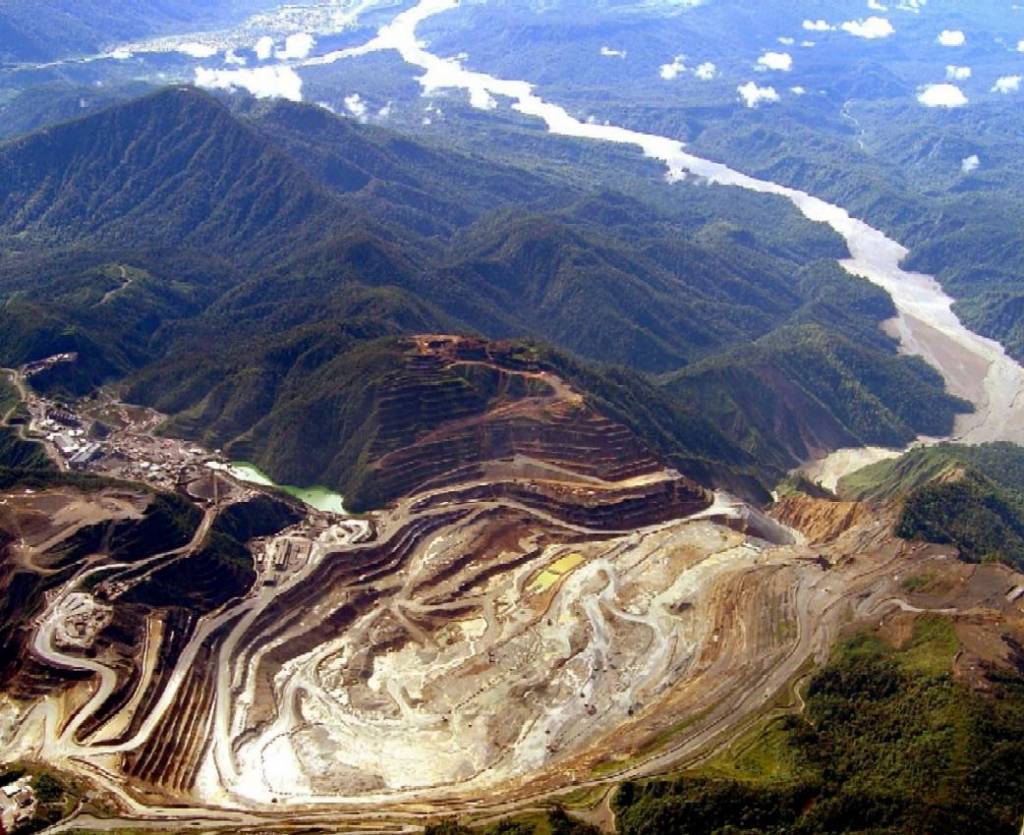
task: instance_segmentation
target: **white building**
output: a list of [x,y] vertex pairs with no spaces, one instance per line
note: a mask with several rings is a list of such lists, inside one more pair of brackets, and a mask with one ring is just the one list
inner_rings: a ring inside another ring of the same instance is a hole
[[31,776],[26,776],[0,788],[0,828],[5,832],[9,832],[31,820],[35,814],[36,804],[35,796],[30,784]]

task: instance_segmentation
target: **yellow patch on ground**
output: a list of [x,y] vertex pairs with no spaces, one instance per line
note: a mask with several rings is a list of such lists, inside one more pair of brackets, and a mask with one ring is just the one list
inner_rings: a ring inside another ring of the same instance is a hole
[[584,557],[578,553],[570,553],[560,558],[547,568],[541,572],[531,585],[530,590],[535,593],[542,593],[548,590],[563,577],[577,567],[584,561]]

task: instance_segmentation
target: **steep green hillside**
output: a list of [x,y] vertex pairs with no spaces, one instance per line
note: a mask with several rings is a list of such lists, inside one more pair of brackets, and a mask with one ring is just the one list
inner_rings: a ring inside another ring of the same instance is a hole
[[840,493],[854,498],[877,501],[898,500],[902,505],[895,532],[901,537],[957,546],[962,558],[969,561],[1001,560],[1019,568],[1024,565],[1024,449],[1013,444],[1002,443],[976,446],[943,445],[913,450],[900,458],[871,466],[847,477],[840,482]]
[[927,485],[911,492],[905,500],[895,531],[900,537],[942,544],[953,544],[958,548],[961,558],[970,561],[998,561],[1008,563],[1018,568],[1024,567],[1024,495],[1011,494],[994,487],[986,478],[968,473],[953,481]]
[[513,207],[551,208],[563,204],[573,196],[553,181],[530,170],[495,161],[477,154],[459,153],[421,143],[394,132],[339,119],[323,108],[280,101],[271,103],[244,101],[236,104],[237,112],[319,181],[376,217],[386,217],[398,226],[424,236],[447,235],[496,210]]
[[51,469],[52,465],[41,445],[34,442],[22,440],[16,429],[3,426],[0,429],[0,467],[8,468],[14,470],[44,470]]
[[88,241],[89,245],[201,247],[217,246],[220,252],[243,252],[250,257],[266,255],[287,244],[294,246],[326,225],[343,223],[344,215],[326,192],[280,151],[232,117],[226,108],[210,97],[189,88],[174,88],[0,145],[0,235],[18,239],[20,249],[33,240],[48,246]]
[[931,833],[948,832],[1013,835],[1019,830],[1024,786],[1024,682],[1019,674],[995,674],[987,695],[955,680],[950,669],[959,646],[952,624],[940,618],[918,618],[911,641],[897,649],[866,633],[845,641],[810,682],[803,714],[770,720],[747,739],[698,770],[675,779],[624,784],[615,797],[618,830],[626,835],[668,832],[707,835],[714,833]]
[[15,470],[51,471],[55,469],[41,444],[22,438],[20,427],[8,425],[11,418],[24,420],[24,406],[17,389],[6,374],[0,373],[0,468]]
[[0,285],[10,292],[6,303],[0,310],[0,364],[11,367],[58,353],[76,352],[79,360],[73,365],[59,366],[32,381],[40,389],[60,388],[79,395],[112,378],[123,376],[161,356],[166,332],[178,320],[188,320],[204,310],[236,277],[235,270],[220,259],[180,252],[124,253],[70,251],[11,258],[0,267]]
[[755,501],[767,501],[771,486],[783,475],[770,461],[757,458],[741,446],[737,437],[701,410],[698,403],[675,396],[649,378],[618,366],[597,366],[580,361],[564,353],[548,349],[543,354],[544,361],[582,392],[595,409],[628,427],[675,467],[701,483],[724,488]]
[[[346,495],[346,505],[357,510],[381,502],[380,489],[370,468],[374,461],[448,420],[481,414],[496,394],[491,378],[425,369],[410,358],[406,340],[371,330],[377,325],[353,320],[345,328],[300,328],[283,339],[252,346],[246,356],[233,356],[234,366],[215,359],[158,365],[144,372],[129,393],[175,415],[164,431],[198,438],[236,458],[254,461],[278,482],[329,484]],[[688,475],[706,483],[717,483],[758,499],[767,498],[767,480],[755,459],[743,452],[696,411],[672,400],[648,379],[626,369],[593,367],[551,348],[532,349],[528,351],[582,392],[597,411],[625,425]],[[412,387],[416,392],[402,398],[406,406],[397,410],[387,405],[398,393]]]
[[[1024,334],[1019,315],[1024,299],[1022,276],[1024,241],[1019,220],[1024,202],[1021,159],[1021,110],[1013,100],[980,101],[940,119],[928,108],[908,107],[903,98],[911,95],[907,84],[898,81],[891,101],[882,89],[835,90],[832,103],[809,100],[790,111],[775,113],[769,122],[749,112],[734,113],[703,123],[695,143],[703,153],[728,161],[740,170],[814,193],[841,205],[912,248],[907,267],[935,275],[957,302],[955,310],[970,328],[1001,341],[1016,358],[1024,357]],[[853,84],[861,69],[832,67],[820,74],[823,84],[833,87]],[[965,159],[978,159],[977,168],[964,170]],[[983,60],[1002,63],[998,50]],[[840,107],[843,115],[828,111]]]
[[848,476],[841,481],[839,487],[843,496],[858,500],[883,501],[895,498],[948,476],[951,472],[971,469],[981,473],[998,487],[1009,492],[1024,494],[1024,449],[1012,443],[994,443],[971,446],[946,443],[935,446],[917,448],[897,459],[872,465]]
[[331,333],[302,332],[253,353],[246,367],[180,366],[169,371],[181,375],[176,387],[163,369],[155,367],[133,390],[131,396],[149,400],[148,386],[154,386],[152,399],[158,407],[176,414],[165,431],[199,437],[211,445],[222,447],[233,457],[254,461],[280,483],[335,485],[348,497],[364,476],[368,450],[375,437],[378,417],[375,406],[381,384],[402,367],[400,344],[380,333],[360,332],[356,323]]
[[823,450],[862,445],[903,446],[920,434],[943,435],[951,431],[956,413],[968,410],[970,405],[944,394],[937,373],[922,362],[868,348],[815,323],[781,329],[752,345],[696,365],[668,379],[665,386],[675,397],[689,401],[759,461],[771,462],[777,469],[785,470]]
[[603,159],[596,188],[566,168],[561,172],[432,147],[373,128],[354,126],[316,108],[286,104],[236,104],[234,111],[198,91],[173,88],[0,146],[0,236],[12,245],[0,261],[0,364],[15,365],[65,350],[80,356],[36,381],[42,387],[78,395],[107,380],[126,379],[128,396],[172,415],[167,428],[254,462],[283,482],[324,484],[369,497],[366,454],[375,436],[374,404],[396,361],[385,340],[405,334],[439,332],[534,340],[552,346],[550,363],[609,414],[690,475],[758,497],[791,466],[811,454],[854,443],[903,444],[920,433],[943,434],[962,405],[942,393],[941,379],[918,362],[901,358],[877,326],[893,309],[883,292],[838,270],[843,245],[834,234],[761,196],[686,186],[624,193],[608,188],[618,157]]

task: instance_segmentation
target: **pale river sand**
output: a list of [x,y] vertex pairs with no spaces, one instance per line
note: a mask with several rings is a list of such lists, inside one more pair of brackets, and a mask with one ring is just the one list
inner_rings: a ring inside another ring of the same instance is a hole
[[799,469],[809,481],[835,492],[842,477],[872,464],[898,457],[904,451],[880,447],[843,448],[824,458],[811,462]]

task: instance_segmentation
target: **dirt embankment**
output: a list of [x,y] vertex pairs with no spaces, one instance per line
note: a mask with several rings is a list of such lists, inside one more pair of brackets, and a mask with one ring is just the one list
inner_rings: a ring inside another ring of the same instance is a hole
[[793,494],[783,498],[772,509],[770,515],[779,522],[800,531],[810,542],[821,543],[831,542],[850,529],[871,517],[879,515],[879,509],[863,502],[837,501],[815,498],[800,494]]

